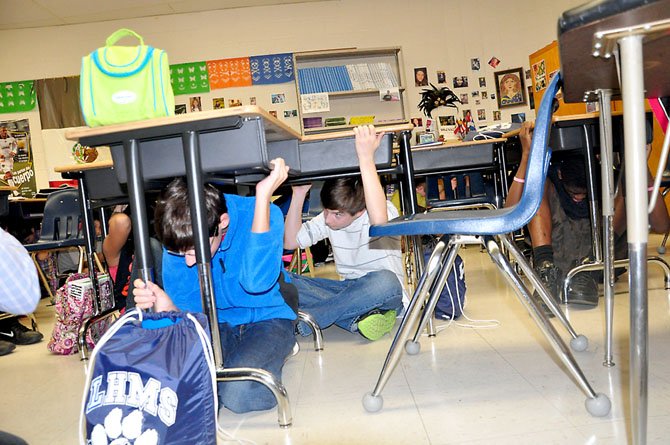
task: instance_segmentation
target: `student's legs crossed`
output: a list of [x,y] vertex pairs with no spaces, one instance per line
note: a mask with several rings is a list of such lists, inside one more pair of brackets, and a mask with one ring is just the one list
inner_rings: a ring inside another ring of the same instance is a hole
[[[226,324],[219,324],[221,341],[224,358],[224,368],[248,367],[263,369],[271,373],[277,378],[281,380],[282,369],[285,361],[291,352],[295,343],[293,321],[285,319],[274,319],[240,326],[232,327]],[[219,403],[235,413],[272,409],[276,404],[276,399],[270,390],[265,386],[259,383],[250,381],[218,383],[218,395]]]
[[[298,290],[299,296],[299,308],[313,316],[321,328],[336,324],[344,329],[355,332],[357,319],[375,309],[382,311],[395,310],[399,312],[402,308],[402,288],[394,272],[383,270],[368,273],[361,278],[341,281],[292,275],[292,281]],[[300,322],[299,327],[300,334],[309,335],[309,330]]]

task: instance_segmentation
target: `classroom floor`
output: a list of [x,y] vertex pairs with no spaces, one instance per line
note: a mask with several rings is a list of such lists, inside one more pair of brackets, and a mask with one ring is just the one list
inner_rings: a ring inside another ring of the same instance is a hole
[[[299,339],[301,351],[285,365],[283,379],[290,397],[294,425],[286,430],[278,427],[276,410],[242,416],[222,411],[219,416],[222,427],[236,440],[219,439],[220,444],[449,444],[585,444],[625,444],[630,442],[628,392],[628,297],[625,277],[617,284],[615,302],[615,368],[603,368],[604,303],[592,310],[567,309],[575,330],[590,337],[588,350],[574,355],[596,391],[609,395],[613,405],[611,413],[602,419],[589,416],[584,407],[585,396],[562,369],[550,347],[487,256],[473,246],[461,252],[466,265],[467,297],[466,315],[476,322],[463,319],[445,328],[435,339],[424,338],[419,356],[404,356],[383,392],[385,406],[380,413],[368,414],[361,405],[362,394],[372,390],[391,341],[390,336],[373,343],[334,327],[324,330],[325,350],[315,353],[311,337]],[[3,389],[0,407],[0,430],[13,432],[35,445],[76,444],[84,371],[78,356],[55,356],[46,351],[46,339],[40,344],[19,347],[11,354],[0,358],[0,381]],[[670,436],[670,292],[664,290],[662,273],[657,266],[649,266],[649,335],[650,343],[648,444],[667,444]],[[46,338],[53,326],[53,310],[44,299],[35,315]],[[661,237],[651,236],[649,254],[654,254]],[[333,276],[332,264],[316,270],[320,275]]]

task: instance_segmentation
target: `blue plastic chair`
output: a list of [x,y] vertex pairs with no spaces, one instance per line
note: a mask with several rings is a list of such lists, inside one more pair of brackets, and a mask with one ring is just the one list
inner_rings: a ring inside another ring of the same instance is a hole
[[[544,302],[571,335],[571,347],[579,352],[586,349],[589,341],[582,335],[577,335],[526,259],[507,234],[516,231],[528,223],[538,210],[541,202],[550,154],[547,143],[551,125],[553,99],[559,86],[560,75],[556,75],[549,84],[538,111],[525,180],[525,186],[518,204],[508,208],[484,210],[460,210],[417,214],[402,216],[385,224],[371,227],[370,236],[403,236],[437,234],[444,234],[430,257],[394,339],[374,390],[363,397],[363,404],[366,410],[372,412],[380,410],[383,404],[381,392],[390,377],[402,354],[402,344],[409,354],[418,354],[420,347],[418,341],[435,308],[436,303],[454,263],[460,245],[475,242],[483,244],[500,270],[516,292],[520,300],[542,331],[569,372],[587,396],[586,407],[593,416],[604,416],[610,411],[611,403],[605,394],[594,392],[568,348],[537,302],[532,297],[532,293],[503,253],[501,246],[511,255]],[[411,331],[419,319],[418,327],[410,341]]]
[[85,241],[82,226],[82,210],[79,200],[79,191],[74,188],[68,188],[50,193],[45,204],[39,240],[32,244],[27,244],[23,246],[30,252],[46,290],[53,302],[53,296],[47,280],[37,261],[36,256],[39,251],[68,249],[76,247],[79,249],[79,268],[77,272],[81,272],[83,262]]

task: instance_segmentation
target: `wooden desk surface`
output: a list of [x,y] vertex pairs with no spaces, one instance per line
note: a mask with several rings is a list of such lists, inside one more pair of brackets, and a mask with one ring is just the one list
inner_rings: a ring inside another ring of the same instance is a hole
[[14,197],[10,197],[9,200],[10,203],[43,203],[47,201],[47,198],[30,198]]
[[[597,31],[605,31],[659,21],[670,17],[670,0],[661,0],[568,30],[558,36],[561,64],[561,70],[564,82],[563,91],[565,101],[571,103],[582,102],[585,92],[603,89],[620,90],[614,56],[607,59],[592,56],[594,35]],[[644,74],[646,97],[660,97],[670,95],[670,78],[667,73],[670,42],[670,34],[666,34],[660,38],[645,40],[644,47]]]
[[195,122],[236,116],[252,118],[263,117],[267,141],[275,141],[300,138],[300,134],[258,106],[245,106],[224,109],[191,113],[119,124],[91,128],[87,127],[79,127],[65,132],[65,137],[70,140],[77,141],[83,138],[90,137],[108,135],[130,131]]
[[507,140],[504,138],[497,138],[493,139],[489,139],[473,141],[452,141],[446,142],[440,145],[434,145],[422,147],[413,147],[412,150],[413,152],[418,151],[432,150],[448,148],[464,147],[495,143],[500,142],[504,142]]
[[13,186],[0,186],[0,193],[8,193],[17,190],[17,187]]
[[58,173],[66,173],[77,172],[109,168],[113,167],[113,160],[107,160],[105,161],[97,161],[89,163],[74,164],[70,164],[62,166],[58,166],[54,168],[54,171]]
[[[309,142],[335,139],[340,138],[351,137],[355,135],[353,129],[335,132],[330,132],[306,135],[299,138],[303,142]],[[402,131],[410,131],[415,127],[411,124],[408,123],[404,124],[400,124],[381,127],[375,127],[379,131],[383,131],[386,133],[394,133]]]

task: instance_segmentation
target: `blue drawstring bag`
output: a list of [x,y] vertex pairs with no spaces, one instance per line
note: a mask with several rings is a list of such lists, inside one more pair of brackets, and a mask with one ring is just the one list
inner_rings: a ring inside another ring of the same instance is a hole
[[82,402],[81,425],[85,424],[86,440],[80,430],[80,443],[93,445],[113,443],[136,444],[193,444],[216,445],[218,407],[216,377],[207,320],[202,313],[174,312],[150,313],[133,310],[121,317],[100,340],[90,357],[87,380]]
[[[448,276],[444,287],[439,297],[434,313],[435,317],[441,319],[456,319],[462,315],[465,304],[465,299],[466,287],[464,271],[464,263],[459,254],[455,259],[453,267]],[[428,251],[424,253],[424,259],[427,264],[432,252]]]

